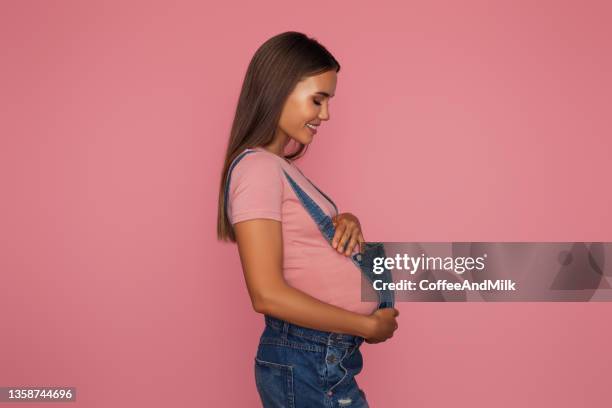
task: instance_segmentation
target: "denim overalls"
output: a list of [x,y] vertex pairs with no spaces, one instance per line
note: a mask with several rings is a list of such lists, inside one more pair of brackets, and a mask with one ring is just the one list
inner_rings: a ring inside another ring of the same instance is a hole
[[[368,407],[364,392],[359,388],[354,378],[362,369],[363,361],[359,348],[365,338],[353,335],[321,331],[296,325],[265,314],[265,327],[261,336],[255,360],[255,376],[257,389],[265,408],[278,407]],[[327,241],[331,244],[335,231],[332,220],[283,169],[284,174],[299,200],[310,215]],[[381,275],[373,274],[373,258],[385,256],[383,243],[365,243],[363,252],[351,255],[353,262],[371,283],[375,278],[391,283],[391,273],[386,269]],[[378,308],[394,307],[394,291],[377,291],[379,298]],[[231,173],[236,164],[245,156],[258,150],[247,149],[235,158],[229,169],[225,189],[225,204],[227,210],[227,203]],[[335,203],[304,176],[334,207],[338,213]]]

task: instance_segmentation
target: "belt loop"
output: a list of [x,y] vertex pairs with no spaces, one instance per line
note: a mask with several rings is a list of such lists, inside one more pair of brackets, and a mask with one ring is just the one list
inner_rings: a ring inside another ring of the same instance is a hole
[[285,321],[283,321],[283,325],[281,338],[284,340],[287,340],[288,331],[289,327],[289,323]]

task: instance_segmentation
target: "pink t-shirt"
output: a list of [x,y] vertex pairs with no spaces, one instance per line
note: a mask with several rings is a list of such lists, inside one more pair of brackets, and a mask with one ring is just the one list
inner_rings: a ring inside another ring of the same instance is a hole
[[326,240],[309,214],[299,200],[282,171],[284,169],[307,194],[330,216],[336,215],[333,205],[317,191],[292,163],[279,156],[260,147],[256,147],[257,152],[245,155],[234,168],[231,175],[228,197],[228,217],[232,224],[250,219],[265,218],[281,221],[283,241],[283,275],[288,284],[324,302],[361,314],[369,314],[376,310],[378,303],[361,301],[361,271],[351,258],[337,252]]

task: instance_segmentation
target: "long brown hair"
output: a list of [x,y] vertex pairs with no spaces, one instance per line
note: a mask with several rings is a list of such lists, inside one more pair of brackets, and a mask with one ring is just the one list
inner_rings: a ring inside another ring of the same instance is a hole
[[[339,72],[340,65],[327,49],[314,39],[298,32],[288,31],[272,37],[260,46],[251,59],[244,79],[235,113],[222,171],[219,190],[217,234],[219,240],[236,242],[233,229],[225,212],[225,187],[229,167],[233,161],[244,149],[267,145],[273,141],[284,104],[298,82],[306,77],[332,70]],[[297,150],[285,156],[288,161],[301,157],[306,147],[303,143],[296,142],[299,146]]]

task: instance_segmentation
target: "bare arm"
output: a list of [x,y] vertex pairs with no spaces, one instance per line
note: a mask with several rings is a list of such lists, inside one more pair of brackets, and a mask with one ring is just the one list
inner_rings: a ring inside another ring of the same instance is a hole
[[377,333],[377,322],[375,318],[348,311],[344,309],[325,303],[303,292],[288,285],[285,281],[282,274],[282,261],[283,251],[281,221],[269,219],[252,219],[233,224],[243,270],[249,294],[255,311],[275,317],[300,326],[326,331],[356,335],[367,338]]

